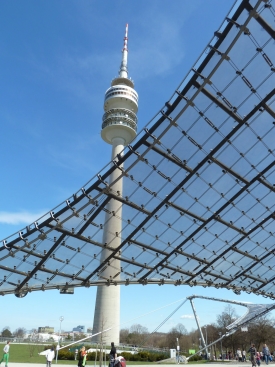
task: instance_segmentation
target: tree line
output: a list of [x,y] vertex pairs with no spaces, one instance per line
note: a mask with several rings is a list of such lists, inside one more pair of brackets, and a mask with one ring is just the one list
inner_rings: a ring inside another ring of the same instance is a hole
[[[163,348],[176,349],[178,339],[181,353],[188,355],[189,350],[194,350],[198,351],[201,344],[199,331],[195,329],[188,332],[183,323],[179,323],[165,333],[149,333],[147,328],[139,324],[133,325],[129,328],[120,329],[120,343],[129,344],[133,346],[140,347]],[[275,320],[266,315],[251,322],[248,326],[248,333],[240,330],[222,340],[222,344],[223,354],[230,351],[235,355],[238,348],[248,351],[251,343],[255,344],[257,350],[261,350],[263,344],[266,343],[271,351],[275,352]],[[206,325],[201,325],[205,340],[205,328],[207,328],[207,340],[209,344],[219,338],[220,333],[225,334],[227,326],[234,322],[239,317],[234,308],[229,303],[221,314],[217,315],[216,322]],[[213,346],[212,354],[219,358],[221,351],[221,345],[219,342]]]
[[16,337],[19,338],[24,338],[26,334],[26,329],[24,327],[20,327],[18,328],[13,332],[12,333],[9,326],[5,326],[2,330],[1,335],[3,338],[7,338],[8,339]]
[[[152,349],[176,349],[178,339],[180,350],[182,354],[188,355],[189,350],[199,350],[201,344],[199,331],[196,329],[188,331],[182,323],[178,323],[167,332],[160,332],[150,333],[146,327],[139,324],[135,324],[128,328],[121,329],[120,334],[120,343],[130,345],[138,349],[144,347]],[[238,348],[248,351],[250,344],[254,343],[257,350],[261,350],[263,343],[267,344],[271,352],[275,352],[275,320],[266,315],[251,322],[248,326],[248,332],[243,332],[240,330],[222,340],[222,348],[224,353],[231,351],[234,356]],[[236,313],[235,309],[229,303],[221,314],[217,315],[216,322],[206,325],[201,325],[205,337],[205,326],[207,329],[207,338],[208,344],[218,339],[220,333],[224,334],[226,331],[226,327],[236,320],[239,316]],[[2,329],[1,336],[5,338],[22,338],[26,337],[26,329],[22,327],[17,328],[13,333],[7,325]],[[218,357],[221,352],[221,346],[218,342],[212,349],[212,354]],[[80,339],[85,337],[84,333],[83,335],[75,335],[75,340]],[[72,338],[68,335],[68,341]]]

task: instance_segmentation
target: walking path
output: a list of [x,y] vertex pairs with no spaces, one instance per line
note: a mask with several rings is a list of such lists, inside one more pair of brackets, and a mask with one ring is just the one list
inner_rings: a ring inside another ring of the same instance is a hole
[[[229,362],[230,361],[222,363],[218,362],[214,362],[190,364],[192,366],[205,367],[210,364],[214,367],[222,367],[229,366],[233,365],[234,367],[238,367],[251,366],[251,362],[249,361],[241,363],[235,361]],[[150,367],[155,366],[166,367],[170,367],[174,365],[178,366],[177,365],[176,363],[164,364],[160,363],[162,364],[151,363],[151,364],[146,365],[144,364],[140,365],[136,364],[129,367]],[[10,362],[8,366],[11,367],[26,367],[26,363],[14,363]],[[52,364],[52,367],[56,366],[57,367],[72,367],[72,365],[61,364],[55,363],[55,360]],[[30,363],[31,367],[39,367],[46,366],[45,363],[37,364],[39,363]],[[90,362],[88,366],[86,367],[93,367],[94,363]],[[184,366],[184,363],[180,363],[179,367],[180,366]],[[97,363],[97,367],[99,366]]]

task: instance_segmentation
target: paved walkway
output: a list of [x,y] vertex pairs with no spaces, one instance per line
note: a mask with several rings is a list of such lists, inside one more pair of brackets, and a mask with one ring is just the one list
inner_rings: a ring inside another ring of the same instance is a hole
[[[206,367],[206,366],[211,364],[214,367],[226,367],[224,366],[230,367],[232,364],[232,367],[246,367],[251,366],[250,362],[239,363],[234,361],[233,362],[229,362],[223,363],[215,362],[190,364],[190,366]],[[170,367],[174,365],[176,366],[184,366],[184,363],[180,363],[179,365],[175,364],[166,364],[160,363],[162,364],[150,363],[152,364],[144,365],[146,364],[138,365],[132,365],[129,367],[150,367],[155,366],[166,367]],[[26,367],[26,363],[15,363],[9,362],[9,367]],[[52,367],[56,366],[59,367],[71,367],[74,365],[70,364],[70,365],[55,363],[55,360],[52,364]],[[32,363],[27,365],[34,367],[46,367],[45,363],[37,364],[39,363]],[[93,367],[94,363],[90,362],[87,366],[88,367]],[[263,367],[266,364],[262,364]],[[99,366],[97,363],[97,367]],[[273,365],[274,363],[270,364]]]

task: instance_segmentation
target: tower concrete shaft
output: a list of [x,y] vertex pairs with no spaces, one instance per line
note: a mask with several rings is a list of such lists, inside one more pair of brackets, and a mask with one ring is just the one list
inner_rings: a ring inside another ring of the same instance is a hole
[[[126,25],[126,30],[124,40],[124,46],[122,50],[122,60],[118,77],[113,80],[110,88],[105,92],[104,111],[101,135],[103,140],[112,145],[112,155],[111,160],[116,159],[117,155],[120,154],[124,147],[130,143],[136,135],[137,125],[138,96],[134,88],[134,84],[132,80],[128,78],[127,60],[128,52],[127,46],[128,36],[128,25]],[[110,281],[111,286],[98,286],[97,293],[94,317],[93,334],[97,333],[103,330],[112,328],[103,335],[98,335],[96,341],[109,344],[112,342],[119,344],[120,316],[120,286],[114,284],[119,280],[120,266],[120,259],[112,259],[98,276],[102,279]],[[106,212],[103,236],[103,243],[115,249],[121,244],[122,232],[122,207],[119,201],[111,199],[107,207],[108,211]],[[108,179],[113,192],[123,195],[123,183],[120,169],[115,169]],[[105,248],[102,252],[101,257],[101,263],[113,252],[109,249]]]
[[[94,318],[93,333],[99,332],[108,328],[113,328],[104,335],[99,335],[96,341],[103,341],[109,344],[113,341],[116,345],[119,341],[120,305],[120,286],[111,285],[110,287],[104,286],[98,287],[97,290],[96,304]],[[115,213],[115,216],[106,212],[105,219],[105,223],[103,235],[103,242],[114,248],[118,247],[121,242],[121,231],[122,225],[121,221],[122,209],[121,203],[115,200],[111,200],[108,205],[107,208],[110,213]],[[118,280],[120,276],[113,278],[120,270],[120,260],[113,259],[110,264],[100,275],[104,278]],[[120,153],[124,146],[124,140],[121,138],[115,138],[112,150],[112,159],[114,159],[118,153]],[[120,178],[112,187],[112,190],[122,192],[122,182]],[[119,177],[120,173],[116,169],[110,177],[110,182],[114,182]],[[103,261],[112,253],[108,249],[104,249],[101,256],[101,261]],[[117,232],[119,236],[113,236]]]

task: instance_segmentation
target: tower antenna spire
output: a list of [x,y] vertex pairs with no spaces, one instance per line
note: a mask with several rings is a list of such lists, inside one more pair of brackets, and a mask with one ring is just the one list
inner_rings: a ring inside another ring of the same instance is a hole
[[127,60],[128,56],[128,50],[127,46],[128,40],[128,24],[126,24],[125,34],[124,41],[124,45],[122,51],[122,60],[119,73],[119,76],[124,78],[128,78]]

